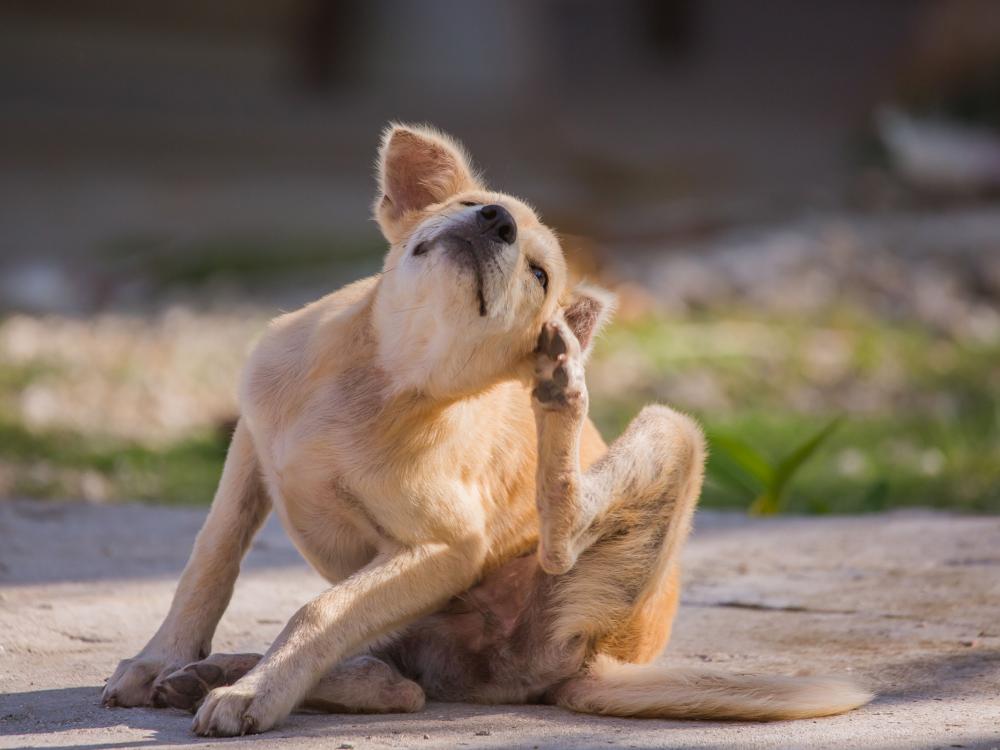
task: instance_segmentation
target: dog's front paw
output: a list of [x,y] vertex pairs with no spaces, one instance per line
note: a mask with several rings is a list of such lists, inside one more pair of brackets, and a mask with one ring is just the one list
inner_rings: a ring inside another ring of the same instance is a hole
[[586,410],[587,396],[582,355],[579,342],[562,320],[547,322],[542,329],[535,352],[535,386],[531,394],[535,405],[545,411],[568,410]]
[[153,705],[154,683],[158,677],[168,674],[192,659],[188,656],[145,652],[131,658],[122,660],[108,681],[102,693],[101,704],[106,707],[132,707]]
[[189,664],[156,680],[153,687],[153,704],[157,706],[165,706],[182,709],[194,712],[208,693],[218,687],[232,685],[253,668],[261,658],[256,654],[213,654],[206,659]]
[[269,730],[286,717],[289,711],[278,705],[269,692],[258,690],[255,686],[238,682],[232,686],[216,688],[209,692],[196,714],[191,728],[196,734],[204,736],[238,736],[262,732]]

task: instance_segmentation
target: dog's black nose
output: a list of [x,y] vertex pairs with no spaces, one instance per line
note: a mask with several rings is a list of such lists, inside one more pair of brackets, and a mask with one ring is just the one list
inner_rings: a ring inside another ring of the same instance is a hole
[[505,244],[512,244],[516,241],[517,233],[517,226],[510,212],[502,206],[497,204],[492,204],[481,207],[477,214],[477,222],[482,233]]

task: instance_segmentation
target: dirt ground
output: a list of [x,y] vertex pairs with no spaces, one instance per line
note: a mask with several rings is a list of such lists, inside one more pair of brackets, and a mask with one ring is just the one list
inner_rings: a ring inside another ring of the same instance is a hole
[[[9,501],[0,506],[0,747],[77,749],[154,747],[429,748],[733,747],[1000,748],[1000,518],[908,513],[858,517],[749,519],[740,515],[701,513],[686,556],[686,592],[675,634],[664,658],[686,664],[707,662],[725,669],[852,674],[880,694],[873,704],[843,717],[771,724],[626,720],[578,715],[547,707],[433,704],[417,715],[360,716],[294,715],[275,732],[231,740],[203,740],[190,734],[187,714],[170,710],[100,708],[99,690],[119,659],[139,649],[162,617],[205,510]],[[305,567],[277,525],[271,522],[256,542],[213,646],[220,651],[263,650],[295,608],[323,587],[320,579]]]

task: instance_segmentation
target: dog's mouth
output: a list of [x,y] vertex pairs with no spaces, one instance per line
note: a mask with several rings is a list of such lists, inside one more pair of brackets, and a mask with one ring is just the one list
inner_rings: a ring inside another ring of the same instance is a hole
[[484,291],[484,278],[482,258],[475,252],[471,242],[463,238],[456,238],[463,247],[463,251],[466,257],[471,258],[475,281],[476,298],[478,302],[479,316],[484,318],[487,313],[486,301]]
[[485,298],[483,291],[483,285],[481,275],[477,273],[477,297],[479,305],[479,313],[480,317],[485,317],[487,313]]
[[415,256],[426,254],[434,243],[439,244],[445,253],[462,268],[467,268],[472,272],[475,282],[475,296],[480,317],[485,317],[488,312],[485,291],[485,277],[487,270],[487,266],[492,266],[497,273],[502,273],[502,269],[497,261],[494,252],[479,250],[473,245],[476,240],[471,240],[457,233],[448,233],[431,242],[422,242],[415,247],[413,252]]

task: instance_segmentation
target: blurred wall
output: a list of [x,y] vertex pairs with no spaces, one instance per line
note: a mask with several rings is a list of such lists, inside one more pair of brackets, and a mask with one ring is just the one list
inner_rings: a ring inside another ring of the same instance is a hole
[[[851,170],[851,145],[867,126],[872,106],[894,90],[900,55],[926,2],[690,0],[505,2],[241,0],[142,2],[115,0],[0,3],[0,263],[8,269],[69,258],[78,268],[122,238],[157,238],[183,248],[204,237],[273,234],[333,235],[375,241],[368,215],[371,164],[379,130],[390,119],[430,121],[464,139],[494,184],[529,197],[563,230],[603,238],[648,233],[706,210],[722,217],[835,202]],[[63,288],[36,268],[14,287]],[[66,288],[57,297],[71,305],[74,292]]]

